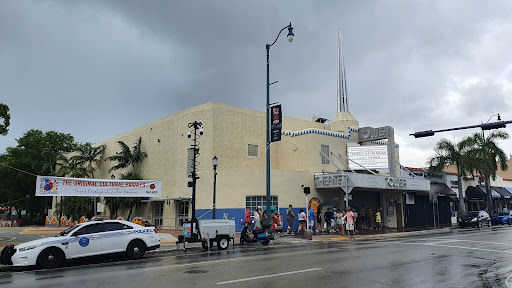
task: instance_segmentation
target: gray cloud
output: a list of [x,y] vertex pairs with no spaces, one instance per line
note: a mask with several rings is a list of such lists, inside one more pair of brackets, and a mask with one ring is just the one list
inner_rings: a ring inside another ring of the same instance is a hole
[[[67,1],[0,2],[0,101],[11,106],[12,122],[10,135],[1,138],[0,152],[29,129],[56,130],[73,134],[80,141],[99,141],[198,104],[215,101],[264,111],[265,95],[265,44],[273,41],[281,28],[292,22],[296,36],[292,44],[283,37],[271,48],[271,80],[280,82],[271,87],[271,102],[282,102],[285,115],[295,117],[315,114],[333,118],[336,112],[336,37],[338,28],[343,30],[350,108],[362,125],[391,125],[408,144],[429,150],[438,138],[415,140],[406,135],[415,131],[478,124],[499,111],[505,119],[512,119],[507,113],[511,107],[511,57],[508,49],[511,45],[512,22],[509,18],[512,4],[505,1],[485,5],[478,1],[386,1],[356,2],[324,1],[320,4],[307,1],[274,2],[206,1]],[[466,133],[446,134],[446,137],[460,137]]]

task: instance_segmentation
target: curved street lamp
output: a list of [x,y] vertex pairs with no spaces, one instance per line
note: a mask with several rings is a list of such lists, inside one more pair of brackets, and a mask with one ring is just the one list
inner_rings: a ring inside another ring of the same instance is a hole
[[287,37],[289,42],[292,42],[294,37],[293,28],[291,23],[285,27],[281,29],[276,38],[272,44],[266,44],[267,56],[267,80],[266,87],[267,91],[266,104],[266,206],[267,218],[270,218],[271,213],[270,206],[271,208],[270,201],[270,142],[270,120],[269,111],[270,107],[269,94],[269,85],[270,87],[269,78],[269,53],[270,47],[274,45],[283,31],[286,29],[289,31]]

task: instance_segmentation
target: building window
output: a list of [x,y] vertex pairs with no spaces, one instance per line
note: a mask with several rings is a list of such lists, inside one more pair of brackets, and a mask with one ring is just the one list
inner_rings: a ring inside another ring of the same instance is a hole
[[[266,205],[266,196],[247,196],[246,199],[246,208],[249,208],[251,212],[252,212],[256,211],[258,206],[265,207]],[[271,196],[271,206],[273,206],[279,209],[278,202],[278,197],[276,196]]]
[[324,153],[320,156],[322,156],[322,164],[328,164],[330,163],[328,157],[325,156],[329,156],[329,145],[323,145],[322,143],[321,147],[321,151]]
[[253,156],[257,157],[258,155],[258,145],[256,145],[248,144],[248,156]]

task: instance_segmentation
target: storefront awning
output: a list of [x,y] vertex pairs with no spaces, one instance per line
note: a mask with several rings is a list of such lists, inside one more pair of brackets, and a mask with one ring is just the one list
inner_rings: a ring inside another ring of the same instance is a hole
[[[492,198],[501,198],[501,195],[493,189],[492,185],[491,188],[491,192]],[[481,185],[476,186],[484,193],[485,196],[486,194],[486,190],[485,186]]]
[[504,198],[512,198],[512,193],[510,192],[506,189],[502,187],[499,187],[491,186],[493,190],[494,189],[497,192]]
[[457,196],[457,193],[450,188],[445,184],[444,183],[432,182],[434,183],[430,183],[430,192],[435,194],[439,196]]
[[466,198],[467,196],[468,200],[473,201],[477,200],[477,201],[481,200],[481,201],[485,200],[485,194],[479,189],[473,186],[469,186],[466,190]]

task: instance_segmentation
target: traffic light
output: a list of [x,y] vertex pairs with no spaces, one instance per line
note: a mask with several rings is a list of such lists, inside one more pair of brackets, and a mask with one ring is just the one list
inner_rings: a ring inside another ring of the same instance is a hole
[[409,134],[411,135],[415,137],[415,138],[419,138],[432,136],[436,133],[435,132],[431,130],[428,130],[424,131],[416,132],[413,134]]
[[481,124],[480,126],[482,130],[490,130],[494,129],[505,128],[506,127],[506,123],[505,125],[504,121],[500,121],[500,122],[489,123]]

